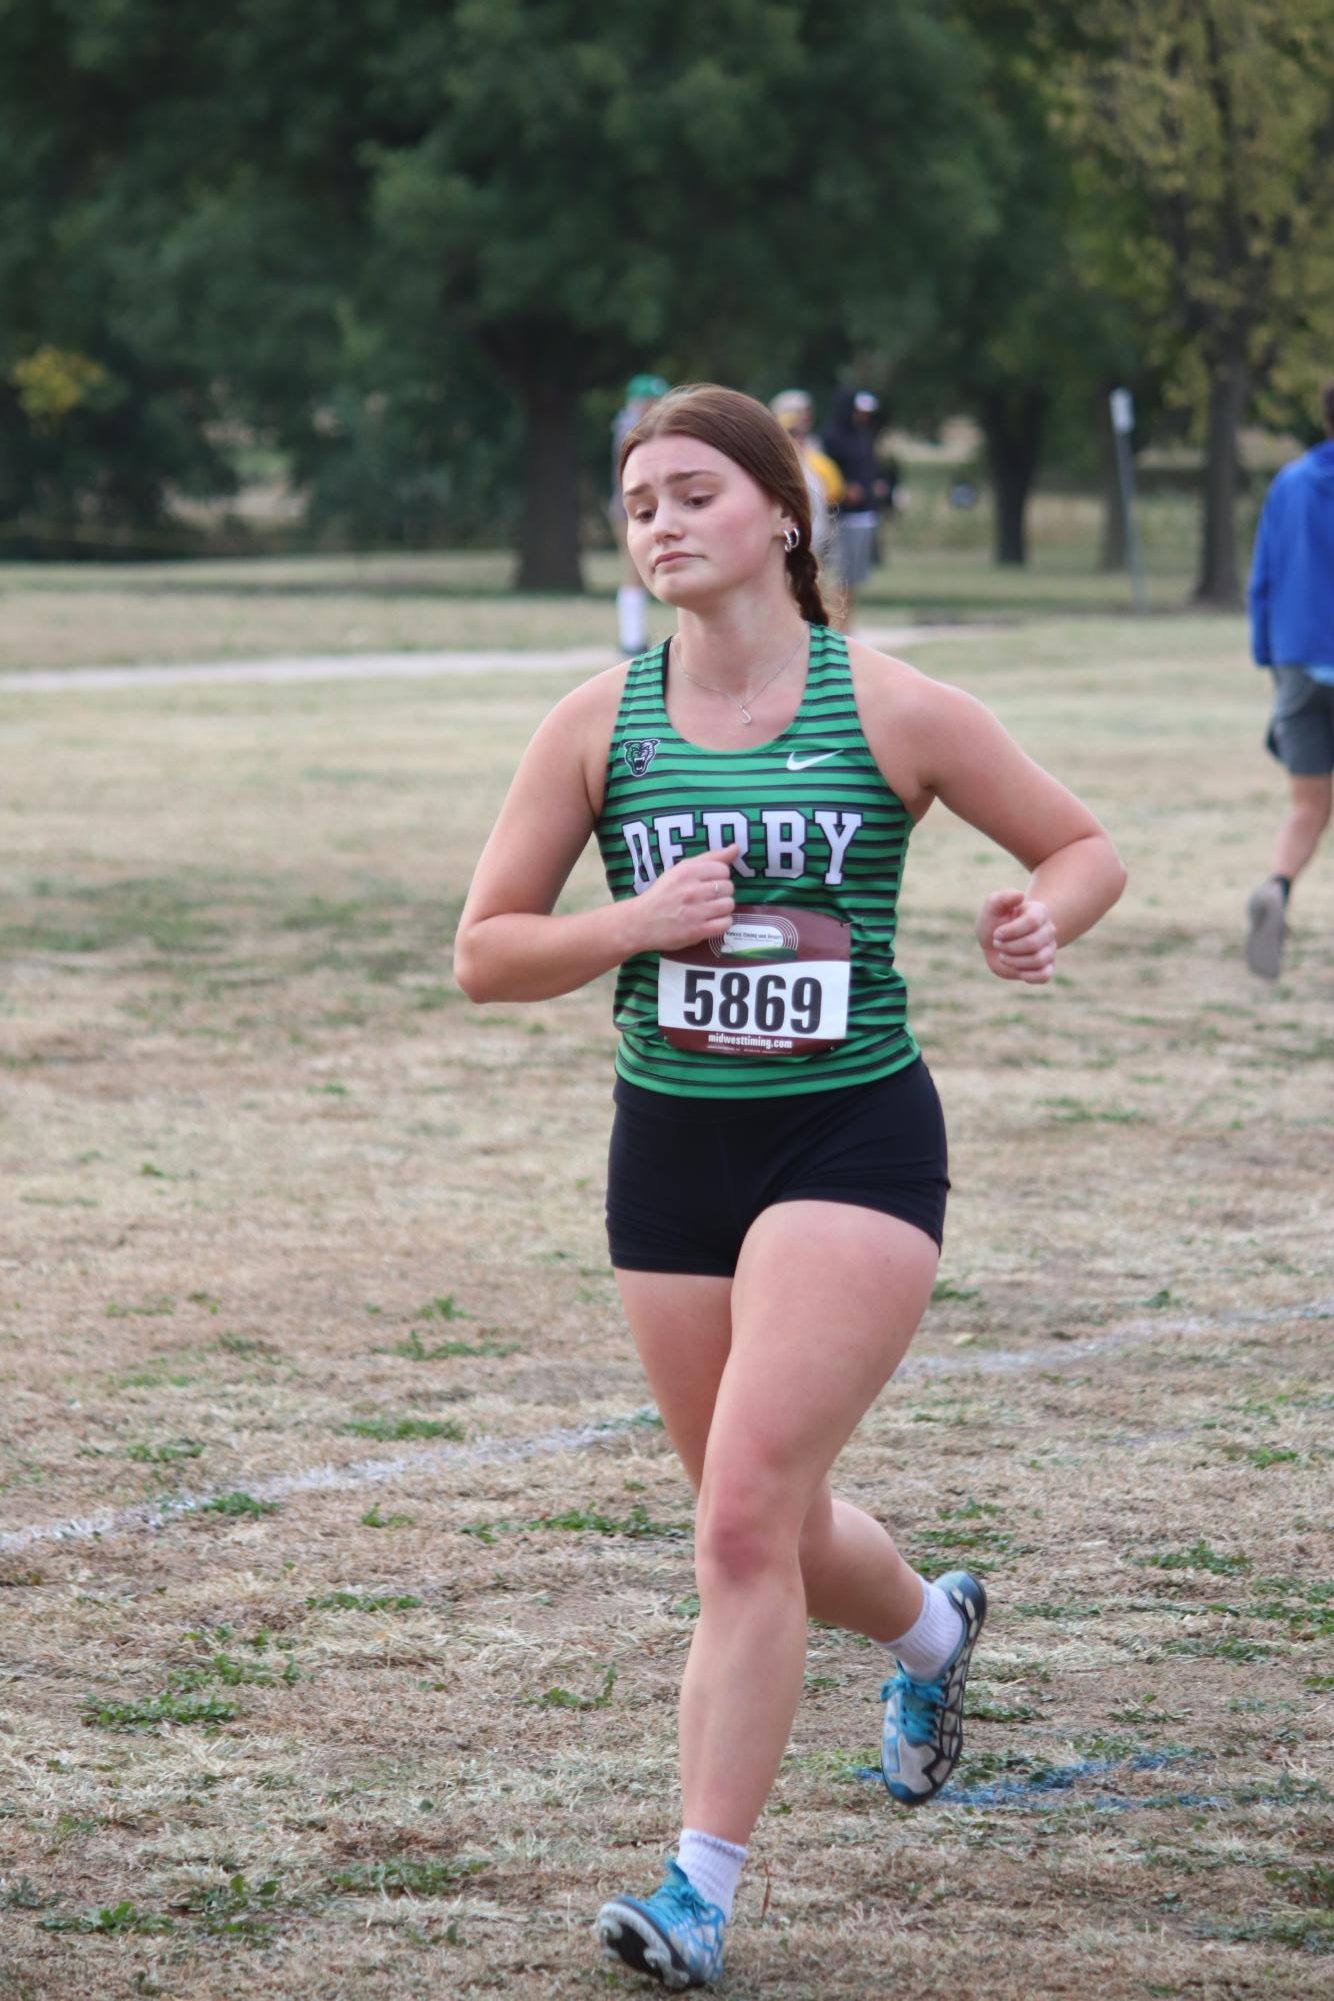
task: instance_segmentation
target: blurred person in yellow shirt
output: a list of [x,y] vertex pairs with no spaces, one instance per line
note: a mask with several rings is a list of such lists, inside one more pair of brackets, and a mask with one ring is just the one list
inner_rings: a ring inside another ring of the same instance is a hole
[[823,565],[828,563],[833,542],[837,510],[844,497],[845,483],[837,465],[822,449],[813,431],[814,407],[809,393],[799,389],[788,389],[771,399],[770,409],[795,443],[802,462],[811,499],[812,521],[812,546]]

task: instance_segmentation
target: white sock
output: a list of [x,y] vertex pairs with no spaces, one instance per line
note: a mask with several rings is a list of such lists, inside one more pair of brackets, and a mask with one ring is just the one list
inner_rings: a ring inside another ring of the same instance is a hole
[[680,1837],[677,1854],[677,1863],[699,1895],[722,1909],[725,1918],[730,1921],[737,1885],[749,1850],[698,1830],[684,1828]]
[[647,643],[647,592],[640,586],[623,585],[618,588],[616,598],[619,645],[625,654],[633,656],[645,651]]
[[897,1659],[911,1678],[920,1681],[932,1680],[945,1666],[957,1648],[964,1632],[963,1618],[939,1584],[923,1578],[924,1596],[922,1610],[913,1625],[899,1638],[883,1644]]

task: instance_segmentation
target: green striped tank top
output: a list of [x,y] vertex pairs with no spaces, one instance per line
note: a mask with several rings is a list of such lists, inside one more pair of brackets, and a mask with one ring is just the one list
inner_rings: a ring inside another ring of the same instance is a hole
[[658,954],[636,954],[619,970],[613,1015],[621,1037],[615,1062],[619,1076],[650,1090],[686,1097],[762,1099],[870,1082],[907,1067],[920,1053],[906,1021],[906,988],[894,960],[896,906],[912,819],[877,767],[857,715],[846,643],[832,628],[812,627],[808,681],[799,711],[781,737],[755,748],[716,750],[694,746],[675,733],[664,700],[665,645],[631,661],[609,748],[605,800],[596,830],[611,896],[620,900],[641,893],[671,864],[740,841],[741,855],[733,870],[738,913],[768,904],[820,911],[851,925],[851,974],[846,1037],[828,1050],[765,1057],[674,1048],[658,1026]]

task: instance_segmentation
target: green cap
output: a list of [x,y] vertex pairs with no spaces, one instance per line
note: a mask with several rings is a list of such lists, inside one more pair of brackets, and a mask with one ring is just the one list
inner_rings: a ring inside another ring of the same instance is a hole
[[626,387],[627,400],[656,399],[666,395],[671,387],[664,377],[651,373],[640,373],[632,377]]

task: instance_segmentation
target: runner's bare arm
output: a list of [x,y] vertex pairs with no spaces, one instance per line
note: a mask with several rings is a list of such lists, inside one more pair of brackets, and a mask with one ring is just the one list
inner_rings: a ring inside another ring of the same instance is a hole
[[932,681],[895,662],[892,676],[877,677],[866,710],[866,735],[887,773],[918,818],[935,797],[1014,856],[1031,874],[1027,888],[996,891],[985,900],[976,931],[990,969],[1000,977],[1044,985],[1050,978],[1056,951],[1089,930],[1120,897],[1127,875],[1112,842],[1094,814],[1054,778],[1026,756],[987,707],[957,688]]
[[920,770],[927,786],[951,811],[992,838],[1032,872],[1027,888],[996,891],[986,898],[977,921],[976,934],[990,971],[1003,978],[1041,985],[1050,981],[1057,949],[1088,931],[1120,897],[1126,880],[1124,867],[1108,835],[1089,808],[1023,753],[988,709],[960,690],[934,683],[919,744]]
[[575,991],[638,952],[679,947],[725,931],[734,909],[730,870],[735,847],[678,864],[639,897],[572,914],[553,914],[557,899],[593,831],[601,805],[602,779],[616,704],[597,683],[589,683],[561,702],[543,722],[525,753],[482,854],[457,928],[454,973],[467,996],[477,1002],[540,1000]]

